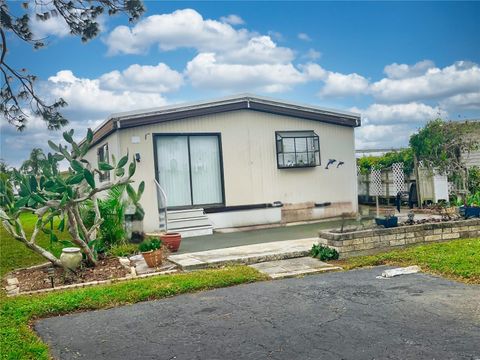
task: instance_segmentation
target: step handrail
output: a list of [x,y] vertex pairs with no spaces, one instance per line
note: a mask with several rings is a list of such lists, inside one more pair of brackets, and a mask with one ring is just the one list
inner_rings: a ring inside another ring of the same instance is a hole
[[167,197],[166,193],[159,183],[155,178],[154,180],[157,191],[157,197],[158,207],[159,211],[164,210],[164,214],[165,214],[164,218],[165,232],[169,231],[168,230],[168,222],[167,201]]

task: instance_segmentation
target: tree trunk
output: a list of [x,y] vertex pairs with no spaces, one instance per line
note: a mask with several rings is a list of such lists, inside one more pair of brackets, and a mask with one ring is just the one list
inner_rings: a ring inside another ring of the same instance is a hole
[[55,266],[60,267],[66,270],[71,271],[71,270],[64,266],[62,262],[52,254],[39,246],[33,243],[27,242],[25,242],[25,245],[49,261]]
[[4,228],[9,234],[17,240],[21,242],[27,247],[44,258],[49,261],[55,266],[60,267],[66,270],[70,270],[64,266],[60,260],[48,251],[34,243],[35,238],[32,234],[32,241],[28,241],[24,235],[23,227],[22,230],[22,234],[18,234],[13,228],[7,221],[3,221]]
[[96,260],[93,253],[85,241],[81,239],[79,234],[78,225],[75,219],[74,212],[72,209],[68,208],[66,209],[68,216],[67,215],[69,225],[68,230],[72,238],[73,242],[79,246],[85,255],[87,259],[87,265],[92,267],[96,266],[97,261]]

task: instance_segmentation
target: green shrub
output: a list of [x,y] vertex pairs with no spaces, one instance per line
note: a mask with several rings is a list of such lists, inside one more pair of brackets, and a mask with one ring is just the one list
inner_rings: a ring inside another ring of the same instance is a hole
[[469,195],[466,200],[467,206],[480,206],[480,190],[475,193]]
[[468,189],[470,193],[473,193],[480,192],[480,167],[476,166],[474,166],[468,170]]
[[[126,208],[125,191],[126,185],[121,185],[113,187],[109,190],[107,196],[103,199],[98,199],[98,205],[101,216],[103,220],[98,232],[98,239],[99,239],[97,247],[99,252],[104,252],[116,245],[125,244],[126,239],[125,222],[125,212]],[[95,212],[93,206],[93,201],[88,201],[82,209],[82,217],[87,225],[93,226],[95,216]]]
[[119,244],[111,247],[108,251],[108,253],[114,256],[118,256],[123,257],[135,254],[138,252],[138,246],[134,244]]
[[414,168],[413,155],[413,151],[409,148],[396,151],[392,151],[388,152],[381,156],[364,156],[357,159],[357,164],[360,168],[360,172],[363,174],[369,174],[373,168],[376,169],[383,169],[390,168],[394,162],[395,163],[400,162],[404,164],[404,172],[408,175],[412,173]]
[[161,248],[162,244],[161,240],[160,239],[151,237],[140,243],[138,247],[141,252],[146,252],[156,250]]
[[335,249],[319,244],[314,244],[311,249],[310,253],[312,257],[317,258],[323,261],[324,260],[336,260],[339,258],[339,254]]

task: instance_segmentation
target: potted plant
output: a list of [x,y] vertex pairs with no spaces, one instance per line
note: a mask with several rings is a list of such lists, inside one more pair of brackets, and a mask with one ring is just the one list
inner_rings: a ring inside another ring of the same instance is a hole
[[162,246],[162,241],[156,238],[147,238],[146,240],[139,244],[139,249],[145,261],[149,267],[156,267],[162,264],[162,259],[163,255]]
[[466,201],[466,205],[460,207],[459,210],[460,214],[464,216],[466,218],[476,217],[480,217],[480,191],[477,192],[467,197]]
[[181,234],[176,232],[169,232],[162,234],[160,237],[162,241],[168,248],[171,252],[177,252],[180,246],[181,242]]
[[382,226],[385,228],[390,228],[397,227],[398,225],[398,217],[397,217],[390,212],[386,214],[384,218],[375,218],[375,221],[377,225]]

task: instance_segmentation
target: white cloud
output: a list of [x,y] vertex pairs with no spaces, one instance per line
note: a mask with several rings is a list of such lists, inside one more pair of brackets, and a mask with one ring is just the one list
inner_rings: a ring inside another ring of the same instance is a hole
[[283,63],[283,64],[291,62],[294,58],[294,54],[291,49],[283,47],[277,47],[276,43],[273,42],[269,36],[260,36],[251,38],[245,46],[222,54],[217,59],[223,62],[241,64],[268,64]]
[[318,94],[323,97],[342,97],[361,94],[368,94],[369,89],[369,81],[361,75],[355,73],[345,74],[329,71],[325,69],[317,63],[308,63],[300,66],[306,79],[309,81],[316,81],[320,80],[323,84],[323,86]]
[[459,61],[449,66],[442,68],[437,68],[430,60],[424,60],[413,65],[399,64],[395,63],[388,65],[383,69],[387,77],[372,83],[361,75],[356,73],[346,74],[324,70],[318,64],[315,72],[311,63],[303,67],[307,77],[311,80],[321,80],[325,83],[318,95],[329,97],[341,97],[355,95],[372,95],[377,103],[400,104],[423,101],[436,101],[441,103],[443,107],[453,108],[457,106],[469,109],[476,109],[480,107],[478,99],[480,92],[480,68],[478,64],[466,61]]
[[438,117],[447,118],[448,113],[437,106],[433,107],[422,103],[414,102],[410,103],[389,105],[385,104],[373,104],[364,109],[354,107],[349,110],[362,114],[362,126],[355,131],[356,135],[356,148],[396,148],[407,145],[410,135],[430,120]]
[[364,109],[362,109],[355,107],[351,109],[351,111],[362,113],[362,119],[365,124],[382,124],[415,123],[424,122],[439,117],[446,117],[447,113],[438,106],[434,107],[422,103],[414,102],[409,103],[388,105],[386,104],[379,104],[375,103]]
[[304,33],[300,33],[297,35],[298,39],[299,39],[303,41],[310,41],[312,40],[308,34]]
[[152,45],[156,45],[161,49],[166,51],[181,48],[193,48],[199,51],[220,51],[228,49],[237,49],[248,41],[252,34],[244,29],[236,30],[230,24],[215,20],[205,19],[196,11],[192,9],[186,9],[167,14],[148,16],[132,27],[118,26],[106,37],[105,41],[109,48],[108,52],[112,55],[120,53],[129,54],[138,54],[146,52]]
[[88,127],[94,128],[100,124],[101,120],[75,120],[71,119],[66,129],[54,131],[48,130],[45,122],[39,117],[33,114],[31,110],[27,108],[22,110],[28,115],[28,122],[24,131],[18,132],[14,127],[3,121],[0,124],[0,130],[1,134],[0,138],[2,153],[2,158],[11,166],[18,167],[28,158],[29,154],[33,148],[41,148],[45,153],[52,152],[47,143],[47,140],[51,140],[57,143],[61,142],[65,143],[61,134],[67,129],[75,129],[75,139],[81,139],[85,134]]
[[78,78],[69,70],[58,71],[55,76],[50,77],[47,82],[43,86],[42,92],[54,98],[63,98],[68,104],[64,112],[68,117],[76,121],[100,120],[106,118],[110,113],[164,105],[167,103],[165,99],[160,93],[149,93],[126,90],[105,90],[100,87],[101,81],[98,79]]
[[[76,138],[81,139],[85,134],[88,127],[95,128],[111,113],[166,105],[166,100],[158,89],[146,80],[150,71],[152,77],[158,77],[160,73],[169,74],[170,69],[162,64],[150,68],[134,65],[118,73],[118,77],[112,80],[112,72],[95,79],[79,78],[70,70],[63,70],[48,78],[48,80],[38,84],[37,93],[48,102],[55,98],[63,97],[69,105],[61,110],[62,114],[70,121],[65,129],[75,129]],[[42,119],[34,115],[28,109],[24,111],[30,116],[26,129],[21,133],[17,132],[13,127],[5,122],[0,122],[2,156],[11,166],[19,166],[23,160],[27,158],[32,148],[38,147],[47,152],[49,151],[47,143],[48,139],[58,142],[62,140],[62,131],[49,131]],[[174,90],[176,82],[166,83],[164,78],[163,87],[168,90]],[[178,76],[170,74],[174,79]],[[113,88],[106,89],[109,84]],[[130,81],[131,87],[127,86]]]
[[435,67],[434,61],[427,60],[423,60],[413,65],[401,64],[394,63],[386,66],[385,65],[384,72],[389,78],[394,79],[401,79],[419,76],[424,74],[430,69]]
[[270,29],[267,33],[271,38],[279,42],[285,40],[283,34],[279,32],[271,30]]
[[[30,6],[31,7],[29,24],[33,34],[33,39],[43,39],[50,36],[63,37],[71,34],[70,29],[63,16],[61,16],[51,2],[44,2],[40,5],[35,5],[32,0]],[[107,15],[100,15],[95,20],[98,24],[101,32],[104,30],[107,19]],[[72,10],[72,14],[80,14],[80,11],[76,10]],[[42,20],[36,15],[40,13],[44,20]]]
[[64,37],[70,34],[70,30],[67,24],[62,16],[51,16],[46,20],[42,20],[38,19],[33,13],[30,17],[30,24],[33,35],[34,33],[34,38],[40,39],[51,35],[60,37]]
[[299,65],[304,74],[307,79],[312,80],[324,80],[326,79],[328,75],[328,71],[323,68],[318,64],[314,63],[309,63],[305,64]]
[[321,52],[314,50],[316,49],[311,48],[302,56],[305,58],[313,61],[318,60],[321,56],[322,55]]
[[155,92],[163,93],[178,90],[183,83],[183,75],[172,69],[162,62],[155,66],[134,64],[121,72],[117,70],[104,74],[99,78],[100,82],[100,89],[119,91],[120,90],[128,91]]
[[223,22],[226,23],[233,25],[241,25],[245,23],[245,22],[240,16],[233,14],[231,14],[227,16],[223,16],[219,19]]
[[454,110],[480,110],[480,91],[478,92],[468,93],[455,95],[451,97],[444,99],[440,103],[443,107]]
[[[268,92],[277,92],[286,90],[306,80],[304,76],[292,63],[296,56],[292,49],[280,46],[268,35],[262,35],[243,29],[234,29],[230,24],[239,20],[230,15],[221,21],[205,19],[195,10],[186,9],[167,14],[150,16],[142,20],[131,28],[120,26],[116,27],[106,39],[110,54],[121,53],[142,53],[154,45],[163,50],[172,50],[180,48],[192,48],[198,51],[195,57],[188,62],[184,71],[185,78],[195,87],[207,87],[211,89],[234,90],[258,90]],[[132,90],[150,92],[156,88],[163,92],[177,89],[180,83],[179,74],[170,69],[165,65],[159,65],[154,69],[137,66],[121,73],[117,70],[100,77],[100,89]]]
[[395,103],[400,102],[418,101],[432,99],[439,99],[453,96],[465,93],[478,92],[480,89],[480,68],[477,64],[465,61],[459,61],[442,69],[435,67],[429,67],[424,74],[414,76],[413,74],[418,71],[418,63],[412,67],[417,69],[408,69],[401,66],[394,66],[388,69],[389,76],[394,76],[394,78],[385,78],[370,85],[370,89],[373,95],[378,101]]
[[191,82],[193,86],[202,88],[228,90],[238,91],[257,90],[268,92],[276,92],[285,91],[295,85],[305,81],[304,75],[291,64],[259,64],[251,65],[222,63],[217,61],[215,53],[201,53],[187,64],[186,75]]
[[340,97],[365,93],[367,93],[369,84],[368,80],[362,76],[355,73],[348,74],[344,74],[335,72],[328,72],[328,73],[324,81],[325,83],[324,87],[321,89],[320,94],[322,96],[333,97]]
[[414,128],[405,125],[363,125],[355,130],[355,149],[362,149],[397,148],[407,146],[410,135],[415,131]]

